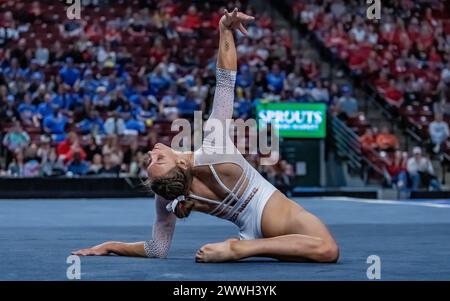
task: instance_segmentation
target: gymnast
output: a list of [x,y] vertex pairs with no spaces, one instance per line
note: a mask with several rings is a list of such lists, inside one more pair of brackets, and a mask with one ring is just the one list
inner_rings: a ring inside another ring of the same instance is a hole
[[[339,255],[338,245],[326,226],[315,216],[287,197],[261,176],[245,159],[235,147],[227,131],[223,131],[223,139],[212,139],[212,135],[205,135],[201,147],[193,152],[180,152],[158,142],[148,154],[150,159],[148,166],[149,186],[155,194],[156,216],[151,240],[131,243],[111,241],[89,248],[76,251],[72,254],[85,256],[114,254],[124,256],[159,258],[167,258],[177,218],[187,218],[192,210],[216,216],[230,221],[239,227],[239,238],[232,238],[222,242],[206,244],[195,253],[195,260],[202,263],[235,261],[250,257],[268,257],[283,261],[333,263],[337,262]],[[245,24],[255,19],[235,9],[231,12],[225,11],[220,20],[219,28],[220,34],[216,74],[217,81],[212,111],[205,128],[215,122],[221,124],[232,118],[237,61],[236,51],[233,34],[236,29],[247,35]],[[233,151],[229,153],[230,145]]]

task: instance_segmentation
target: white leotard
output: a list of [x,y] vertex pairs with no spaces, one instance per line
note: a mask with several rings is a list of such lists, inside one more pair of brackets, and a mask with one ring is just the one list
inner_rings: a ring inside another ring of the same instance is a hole
[[[231,221],[239,227],[240,231],[239,235],[240,239],[254,239],[263,237],[261,230],[261,219],[264,206],[276,189],[273,185],[263,178],[247,161],[237,149],[230,137],[228,130],[224,130],[222,136],[218,137],[216,132],[206,133],[201,147],[194,152],[194,166],[208,166],[214,179],[226,193],[226,197],[222,200],[214,200],[192,194],[188,196],[199,202],[214,204],[213,209],[209,214]],[[232,119],[234,96],[234,88],[236,76],[236,71],[217,68],[216,73],[217,82],[212,111],[210,117],[205,125],[206,130],[216,124],[225,125],[226,120]],[[171,200],[167,201],[158,196],[156,197],[157,218],[153,228],[153,239],[144,243],[146,254],[150,257],[166,257],[169,249],[176,221],[175,215],[166,211],[166,206]],[[217,164],[231,164],[235,164],[241,168],[242,172],[240,177],[232,187],[228,187],[224,184],[216,170]]]

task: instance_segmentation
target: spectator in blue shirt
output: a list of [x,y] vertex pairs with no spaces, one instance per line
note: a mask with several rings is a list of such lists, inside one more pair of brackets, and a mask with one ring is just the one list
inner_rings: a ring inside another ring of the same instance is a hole
[[193,116],[193,112],[196,111],[200,110],[200,106],[196,99],[193,96],[193,92],[189,91],[184,99],[179,101],[178,106],[178,108],[179,112],[182,117]]
[[25,77],[27,71],[21,68],[20,69],[19,63],[17,58],[12,58],[11,61],[10,66],[5,68],[4,73],[5,77],[11,81],[19,79],[21,77]]
[[96,134],[104,134],[104,128],[103,121],[99,116],[98,111],[88,111],[88,116],[78,123],[78,126],[81,131],[82,134],[85,135],[91,133],[95,135]]
[[165,77],[162,72],[160,67],[156,67],[154,72],[151,73],[149,77],[149,85],[150,93],[154,95],[156,95],[160,92],[166,90],[170,87],[170,82],[169,78]]
[[133,109],[131,103],[129,102],[124,102],[122,106],[121,104],[117,109],[116,111],[122,114],[126,114],[127,113],[131,114],[133,113]]
[[46,117],[53,114],[54,108],[55,107],[52,102],[52,98],[50,94],[48,93],[47,92],[44,96],[44,102],[40,103],[38,106],[37,111],[39,119],[43,120]]
[[52,115],[47,116],[43,121],[43,125],[44,131],[48,133],[53,135],[52,137],[55,142],[59,142],[65,139],[65,127],[68,122],[67,118],[62,114],[60,109],[59,108],[54,111]]
[[93,73],[91,69],[87,69],[84,73],[83,78],[80,82],[80,87],[86,95],[87,94],[93,96],[95,93],[100,84],[98,80],[97,80],[93,77]]
[[299,86],[294,89],[292,97],[288,100],[291,102],[299,102],[303,103],[310,102],[314,102],[315,100],[311,94],[310,86],[309,84],[308,88],[304,81],[301,81],[299,85]]
[[80,70],[74,66],[73,62],[73,58],[69,57],[66,60],[66,65],[61,68],[59,72],[59,74],[64,83],[72,87],[73,87],[75,83],[79,80],[80,76]]
[[65,85],[61,85],[58,90],[58,94],[52,100],[55,105],[60,108],[66,110],[72,110],[80,104],[81,102],[80,96],[75,92],[70,92],[71,88],[69,86]]
[[107,76],[106,80],[106,84],[107,92],[111,92],[112,90],[116,89],[117,85],[120,84],[119,78],[117,77],[116,70],[115,70],[108,76]]
[[133,112],[135,116],[138,116],[138,118],[144,121],[148,119],[151,119],[156,117],[158,110],[158,104],[157,100],[154,96],[150,95],[146,98],[141,99],[141,105],[136,107]]
[[80,152],[74,152],[73,156],[73,160],[69,163],[67,171],[70,172],[75,175],[86,175],[89,169],[89,164],[81,158]]
[[132,104],[136,105],[140,105],[142,100],[141,99],[142,97],[138,94],[134,94],[129,97],[129,102]]
[[109,107],[111,100],[110,96],[108,94],[105,86],[99,86],[96,91],[98,93],[96,94],[95,94],[92,100],[95,107],[99,109],[100,110],[106,110],[108,106]]
[[145,132],[145,125],[143,121],[138,120],[132,116],[133,115],[129,113],[125,113],[124,116],[126,129],[128,130],[135,131],[140,134],[144,134]]
[[137,94],[137,91],[133,84],[133,81],[131,76],[127,76],[124,84],[123,85],[123,94],[127,97],[129,97],[133,95]]
[[285,76],[284,72],[281,72],[278,64],[274,64],[271,71],[267,74],[266,78],[269,90],[277,94],[281,92],[283,88],[283,84],[284,82]]
[[245,120],[246,119],[250,117],[251,117],[252,110],[253,104],[247,92],[245,96],[244,97],[238,98],[235,106],[236,110],[237,117]]
[[32,102],[31,95],[28,93],[24,95],[24,102],[19,105],[17,109],[20,115],[21,119],[24,124],[31,125],[37,123],[32,119],[34,118],[37,111],[37,110],[36,106],[32,104]]
[[238,74],[236,78],[236,86],[240,87],[244,89],[250,88],[253,82],[253,76],[249,69],[250,68],[246,65],[242,65]]
[[342,94],[343,94],[339,99],[337,105],[337,110],[340,114],[338,116],[344,119],[354,117],[357,115],[358,111],[358,103],[357,101],[352,95],[351,87],[348,85],[343,85],[342,88]]
[[316,100],[313,95],[312,92],[315,86],[314,87],[314,83],[308,81],[306,89],[304,89],[305,95],[303,97],[302,102],[316,102]]
[[31,72],[30,77],[30,81],[28,90],[31,92],[33,92],[37,91],[40,85],[44,83],[45,76],[42,72],[38,71],[33,71],[35,72]]
[[[31,140],[27,132],[23,130],[23,129],[19,121],[15,121],[13,126],[5,135],[3,139],[3,145],[9,150],[10,154],[6,154],[9,156],[13,153],[15,153],[24,149],[28,146]],[[9,158],[8,157],[7,162],[8,164],[8,159],[11,159]]]
[[36,111],[36,106],[32,104],[32,100],[30,95],[28,92],[24,97],[24,102],[21,103],[18,107],[18,112],[22,114],[25,113],[30,113],[34,114]]
[[64,101],[61,95],[62,95],[63,91],[62,93],[63,88],[62,85],[61,85],[58,90],[58,91],[57,95],[56,93],[52,95],[52,106],[55,108],[63,109],[64,107]]

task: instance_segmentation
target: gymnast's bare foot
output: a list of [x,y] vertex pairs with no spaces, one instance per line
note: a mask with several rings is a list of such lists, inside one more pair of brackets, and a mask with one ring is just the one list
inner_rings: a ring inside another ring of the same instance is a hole
[[207,244],[200,248],[197,252],[195,258],[197,262],[207,263],[212,262],[223,262],[237,260],[237,255],[231,246],[233,241],[237,241],[239,239],[233,238],[219,243]]

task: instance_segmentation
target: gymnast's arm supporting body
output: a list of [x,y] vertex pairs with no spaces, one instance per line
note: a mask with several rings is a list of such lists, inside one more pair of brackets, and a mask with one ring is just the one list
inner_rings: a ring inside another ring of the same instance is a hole
[[166,208],[168,201],[164,199],[157,195],[155,200],[156,212],[156,218],[155,222],[153,226],[153,236],[151,240],[145,241],[143,245],[146,256],[152,258],[166,258],[169,251],[176,223],[176,216],[172,213],[168,212]]
[[176,223],[176,216],[173,214],[168,212],[166,208],[168,201],[157,195],[156,194],[155,199],[156,220],[153,226],[152,239],[144,242],[129,243],[115,242],[109,242],[108,247],[109,253],[114,253],[118,255],[127,256],[158,258],[166,258],[169,251]]
[[73,252],[73,254],[85,256],[94,255],[108,255],[112,253],[121,256],[140,257],[163,258],[167,256],[171,243],[176,221],[176,216],[170,213],[166,210],[166,206],[169,202],[157,195],[155,196],[156,218],[153,228],[153,235],[152,240],[129,243],[114,241],[108,241],[94,247],[80,250]]

